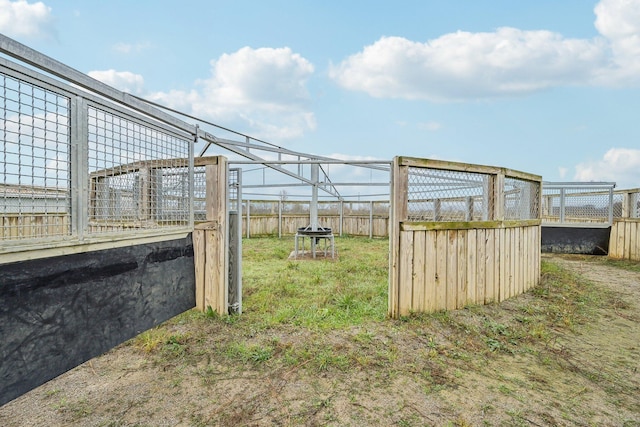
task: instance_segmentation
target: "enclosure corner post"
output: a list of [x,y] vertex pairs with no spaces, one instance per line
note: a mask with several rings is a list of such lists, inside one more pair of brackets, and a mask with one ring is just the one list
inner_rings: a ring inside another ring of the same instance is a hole
[[399,310],[399,291],[400,269],[400,222],[407,220],[408,210],[408,182],[409,170],[407,165],[401,165],[401,158],[395,157],[393,161],[392,169],[390,190],[391,194],[391,212],[389,236],[390,253],[389,262],[390,263],[388,307],[388,315],[392,318],[396,318],[400,315]]
[[228,313],[228,263],[227,244],[228,240],[226,223],[228,210],[227,191],[228,174],[227,159],[222,156],[218,156],[215,163],[207,164],[205,168],[206,180],[206,216],[207,222],[198,226],[194,230],[194,250],[196,262],[196,306],[204,311],[210,308],[222,316]]

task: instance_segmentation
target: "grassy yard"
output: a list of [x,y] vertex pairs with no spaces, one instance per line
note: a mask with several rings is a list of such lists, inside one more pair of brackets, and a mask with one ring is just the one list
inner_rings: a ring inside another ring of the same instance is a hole
[[[577,332],[615,298],[609,291],[586,282],[552,262],[542,261],[542,284],[527,294],[501,304],[468,307],[464,310],[413,315],[397,320],[387,319],[388,240],[383,239],[341,238],[336,241],[338,256],[336,260],[289,260],[291,241],[266,238],[244,240],[244,312],[241,316],[221,317],[190,312],[135,339],[131,345],[147,352],[160,365],[197,365],[205,356],[210,364],[241,372],[260,372],[266,378],[278,378],[283,371],[305,379],[319,376],[343,383],[349,399],[357,403],[362,392],[402,394],[403,387],[396,382],[416,384],[422,393],[438,396],[457,389],[463,378],[487,375],[486,369],[499,361],[527,359],[546,366],[551,372],[535,374],[533,382],[546,383],[552,379],[543,377],[565,366],[563,349],[556,346],[559,334]],[[382,405],[380,410],[362,411],[364,415],[402,425],[422,425],[429,418],[414,404],[394,411]],[[522,411],[492,413],[498,406],[486,401],[483,412],[497,423],[527,423]],[[307,412],[280,408],[277,423],[307,424],[318,421]],[[444,404],[444,418],[452,425],[469,425],[477,416],[467,416]],[[344,421],[344,414],[332,414],[330,394],[323,401],[320,393],[316,403],[326,414],[326,422]],[[507,381],[498,380],[494,389],[500,397],[513,398],[515,387]],[[257,409],[232,414],[229,419],[250,424]],[[580,420],[569,413],[560,416],[548,408],[541,410],[548,421],[561,416],[569,420]],[[206,369],[199,372],[203,384],[214,384],[216,376]],[[619,403],[631,411],[640,409],[636,398]],[[637,268],[627,262],[626,268]]]

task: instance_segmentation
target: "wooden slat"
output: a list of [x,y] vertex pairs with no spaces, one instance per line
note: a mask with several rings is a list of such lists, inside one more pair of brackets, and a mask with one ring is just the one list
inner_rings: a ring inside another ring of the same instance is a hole
[[399,315],[404,316],[409,315],[412,307],[413,291],[413,282],[414,254],[413,233],[409,232],[400,232],[400,239],[399,264],[399,286],[398,309]]
[[414,233],[414,238],[413,242],[414,246],[413,255],[413,293],[411,309],[416,312],[424,312],[426,308],[425,304],[426,284],[426,273],[425,269],[426,259],[426,231],[424,232],[418,232]]
[[516,277],[516,291],[515,296],[523,293],[525,287],[524,284],[524,277],[525,265],[527,262],[525,255],[524,248],[525,235],[526,235],[524,228],[520,227],[520,228],[513,229],[516,235],[517,249],[516,247],[517,252],[515,261]]
[[436,310],[436,303],[437,293],[436,289],[437,283],[437,256],[436,239],[437,231],[425,231],[425,289],[425,298],[424,307],[427,312],[432,312]]
[[457,303],[457,278],[458,266],[457,245],[458,241],[457,238],[458,230],[447,230],[447,236],[448,244],[446,253],[447,259],[446,282],[446,309],[451,310],[456,309]]
[[495,229],[491,230],[485,230],[486,234],[486,246],[485,269],[485,284],[486,282],[485,291],[485,304],[487,304],[497,300],[496,290],[499,277],[496,273],[496,267],[499,261],[495,256],[495,250],[497,234],[499,230]]
[[507,278],[508,270],[507,265],[508,265],[506,236],[507,229],[498,230],[499,238],[499,242],[496,246],[496,257],[498,260],[499,275],[496,301],[503,301],[506,297],[508,290],[508,276]]
[[626,229],[625,222],[619,222],[619,227],[617,239],[617,244],[618,252],[616,258],[622,258],[624,257],[625,245],[625,233]]
[[479,304],[484,304],[486,289],[486,248],[487,244],[486,239],[486,230],[477,230],[477,269],[477,273],[476,290],[474,303]]
[[640,244],[638,240],[638,236],[640,232],[639,227],[640,229],[640,222],[630,222],[631,226],[630,241],[629,260],[640,260]]
[[515,233],[517,229],[507,229],[510,241],[507,246],[509,249],[510,258],[509,259],[510,264],[509,265],[509,298],[513,297],[516,293],[516,281],[517,279],[516,262],[518,244],[517,243]]
[[620,223],[618,220],[613,222],[611,230],[609,247],[608,256],[612,258],[618,258],[618,250],[617,248],[618,236],[617,236],[619,228]]
[[435,292],[436,310],[444,310],[447,306],[447,288],[448,252],[447,254],[448,242],[447,231],[438,231],[436,235],[436,249],[437,255],[435,281]]
[[524,242],[522,247],[524,251],[522,258],[522,265],[523,269],[522,278],[522,291],[524,292],[528,291],[531,286],[531,269],[533,266],[533,260],[531,257],[532,252],[530,247],[531,237],[531,232],[533,231],[531,227],[523,228]]
[[465,304],[476,304],[477,280],[477,269],[478,251],[477,234],[478,230],[469,230],[467,238],[467,257],[466,288],[467,291]]
[[205,269],[205,230],[197,229],[193,233],[194,262],[195,266],[195,290],[196,308],[200,311],[205,311],[204,300],[205,276],[206,267]]
[[635,222],[628,221],[629,227],[629,249],[627,259],[634,260],[638,259],[638,224]]
[[632,228],[633,223],[629,221],[625,221],[625,225],[624,248],[624,258],[626,259],[630,259],[631,247],[633,242],[632,241]]
[[468,260],[467,256],[468,230],[459,230],[457,233],[457,254],[455,254],[458,264],[456,281],[457,285],[457,289],[456,308],[459,309],[463,308],[466,304],[467,300],[467,266]]

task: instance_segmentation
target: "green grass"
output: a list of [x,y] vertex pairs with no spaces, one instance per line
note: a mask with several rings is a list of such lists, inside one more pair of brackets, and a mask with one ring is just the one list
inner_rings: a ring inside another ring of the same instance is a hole
[[[153,328],[134,339],[135,346],[164,360],[197,358],[208,351],[203,346],[209,344],[229,362],[252,367],[303,366],[317,371],[378,368],[390,370],[399,356],[393,340],[385,340],[383,336],[396,333],[423,341],[425,346],[418,354],[427,358],[403,355],[403,362],[420,366],[445,377],[456,376],[437,365],[445,362],[453,367],[480,365],[494,354],[534,353],[551,341],[558,330],[570,330],[586,322],[593,311],[609,301],[604,291],[580,280],[553,263],[542,260],[542,283],[526,295],[501,304],[468,307],[463,310],[410,315],[397,320],[387,319],[388,257],[388,239],[337,238],[336,243],[338,255],[336,259],[290,260],[291,239],[255,238],[243,241],[243,315],[219,316],[211,312],[203,314],[191,310],[168,323],[192,325],[187,333],[177,333],[166,327]],[[212,344],[211,334],[216,334]]]
[[290,325],[319,330],[339,329],[361,324],[367,321],[385,319],[387,309],[388,241],[348,238],[337,239],[338,257],[334,260],[287,260],[292,245],[289,239],[251,239],[244,242],[245,251],[243,262],[243,317],[260,329],[281,325]]
[[[129,343],[164,369],[175,369],[174,376],[190,369],[198,374],[202,387],[213,387],[218,377],[226,372],[256,372],[267,377],[292,374],[322,376],[355,388],[350,392],[357,396],[371,389],[386,389],[401,377],[417,384],[427,394],[438,394],[453,387],[470,372],[481,373],[492,359],[522,355],[532,356],[551,371],[562,366],[564,354],[554,349],[554,341],[560,332],[571,332],[588,323],[599,309],[610,305],[611,299],[606,290],[585,281],[543,258],[541,284],[525,294],[498,304],[468,307],[462,310],[410,315],[396,320],[387,318],[388,258],[388,239],[336,238],[337,259],[288,260],[292,247],[291,239],[255,238],[243,242],[243,315],[223,316],[191,310],[158,327],[144,333]],[[495,390],[500,394],[517,400],[530,381],[512,379]],[[309,413],[331,409],[325,406],[332,402],[325,397],[309,409]],[[395,420],[398,425],[411,425],[415,421],[409,415]],[[521,420],[521,415],[517,411],[504,415],[517,425]],[[530,384],[543,384],[548,380],[531,373]],[[359,372],[367,375],[367,383],[350,382]],[[450,425],[468,425],[463,418],[453,416]],[[603,382],[595,376],[591,381],[595,384]]]

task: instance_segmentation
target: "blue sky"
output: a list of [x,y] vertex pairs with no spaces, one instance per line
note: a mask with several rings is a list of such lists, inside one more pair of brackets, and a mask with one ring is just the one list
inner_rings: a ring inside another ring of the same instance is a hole
[[546,181],[616,181],[620,189],[640,186],[640,0],[510,0],[322,1],[220,1],[44,0],[40,2],[0,0],[0,32],[112,86],[296,151],[347,159],[387,159],[401,155],[501,166],[542,175]]

